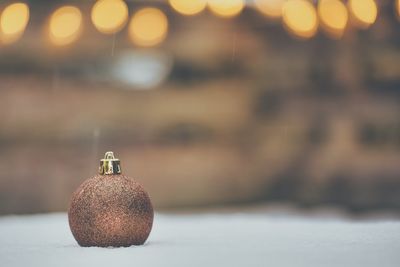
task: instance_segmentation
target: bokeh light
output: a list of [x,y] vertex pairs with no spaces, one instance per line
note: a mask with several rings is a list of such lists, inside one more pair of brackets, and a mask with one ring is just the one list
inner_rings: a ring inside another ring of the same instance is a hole
[[166,37],[168,30],[168,21],[166,16],[160,9],[154,8],[146,7],[148,8],[143,8],[136,12],[132,18],[129,27],[129,34],[130,38],[134,44],[141,46],[154,46],[162,42]]
[[363,28],[367,28],[375,22],[377,17],[378,12],[378,8],[376,2],[373,0],[349,0],[348,3],[349,10],[351,14],[354,19],[355,25],[360,27]]
[[309,38],[315,35],[317,31],[318,25],[318,21],[316,11],[313,5],[309,1],[303,0],[289,0],[285,2],[282,11],[283,21],[285,26],[288,31],[296,36],[303,38]]
[[180,13],[184,15],[194,15],[199,13],[204,10],[207,4],[207,0],[169,0],[170,5],[174,8],[173,9]]
[[127,5],[124,1],[120,0],[100,0],[96,2],[92,9],[91,16],[92,21],[97,30],[101,32],[106,34],[110,34],[115,33],[122,29],[126,23],[128,18],[128,9]]
[[51,16],[49,24],[49,36],[52,43],[56,45],[62,46],[70,44],[74,42],[79,36],[81,32],[82,28],[82,16],[81,11],[77,8],[73,6],[64,6],[57,9]]
[[14,3],[9,5],[5,8],[1,14],[0,25],[0,37],[1,43],[8,44],[12,43],[16,41],[21,37],[25,30],[29,20],[29,8],[26,4],[22,3]]
[[320,20],[322,28],[330,35],[335,38],[340,38],[343,34],[347,24],[348,20],[348,13],[347,9],[345,5],[342,1],[338,0],[320,0],[318,7],[318,13]]
[[242,11],[244,7],[244,3],[243,0],[208,0],[208,5],[211,11],[218,16],[227,18],[236,16],[237,15]]
[[400,15],[400,0],[396,0],[395,5],[396,13],[399,19]]
[[260,12],[268,17],[273,18],[280,18],[282,15],[282,8],[285,1],[286,0],[255,0],[255,4],[257,8]]

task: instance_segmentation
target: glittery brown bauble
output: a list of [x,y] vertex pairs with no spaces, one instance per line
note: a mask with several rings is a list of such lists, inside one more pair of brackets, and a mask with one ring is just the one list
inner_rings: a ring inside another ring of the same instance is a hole
[[140,184],[124,175],[98,175],[85,181],[72,196],[70,207],[68,212],[69,224],[74,237],[81,246],[93,246],[106,247],[111,246],[118,247],[123,246],[140,245],[144,243],[149,236],[152,226],[154,213],[151,202],[149,197]]

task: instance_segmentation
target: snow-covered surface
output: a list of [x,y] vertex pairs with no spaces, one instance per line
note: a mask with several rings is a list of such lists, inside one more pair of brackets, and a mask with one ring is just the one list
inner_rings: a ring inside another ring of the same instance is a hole
[[12,216],[0,217],[0,267],[27,266],[108,266],[133,266],[137,267],[158,266],[269,266],[273,267],[284,266],[296,267],[329,266],[371,266],[378,267],[391,266],[396,267],[400,266],[400,221],[395,219],[374,221],[353,221],[341,218],[320,218],[312,216],[258,214],[254,213],[197,214],[174,215],[156,214],[153,230],[145,246],[124,248],[83,248],[78,246],[70,233],[66,214],[56,214],[25,216]]

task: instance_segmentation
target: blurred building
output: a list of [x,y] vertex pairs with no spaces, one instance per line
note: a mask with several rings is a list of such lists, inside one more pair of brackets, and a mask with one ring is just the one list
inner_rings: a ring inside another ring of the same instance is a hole
[[[288,7],[283,15],[272,3],[291,1],[265,0],[248,3],[226,8],[199,1],[188,7],[178,1],[127,1],[127,13],[118,6],[113,9],[118,15],[112,22],[100,10],[97,17],[93,15],[95,1],[28,1],[29,13],[25,30],[23,7],[11,24],[21,26],[7,35],[3,32],[3,43],[0,47],[0,146],[3,158],[0,162],[0,213],[42,212],[64,210],[74,189],[85,179],[96,173],[98,161],[106,151],[113,150],[122,161],[123,171],[139,180],[148,190],[157,208],[187,207],[249,203],[267,201],[285,201],[303,206],[337,205],[354,211],[378,209],[400,210],[400,63],[400,28],[395,1],[379,1],[377,17],[372,21],[374,13],[366,0],[362,6],[368,13],[357,17],[357,1],[343,2],[344,14],[341,5],[332,4],[324,16],[319,6],[323,1],[310,1],[296,9],[293,17]],[[5,10],[12,0],[0,4],[0,25],[6,25]]]

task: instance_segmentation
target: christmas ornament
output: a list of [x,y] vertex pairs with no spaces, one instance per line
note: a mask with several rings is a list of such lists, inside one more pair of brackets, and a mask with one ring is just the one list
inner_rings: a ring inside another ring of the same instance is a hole
[[137,245],[141,245],[145,242],[149,235],[152,227],[153,219],[153,208],[149,196],[140,184],[128,177],[121,174],[120,161],[114,157],[113,152],[107,152],[104,159],[100,160],[99,174],[85,181],[75,192],[72,197],[68,213],[69,224],[73,235],[77,241],[79,245],[87,247],[92,246],[106,247],[111,246],[115,247]]

